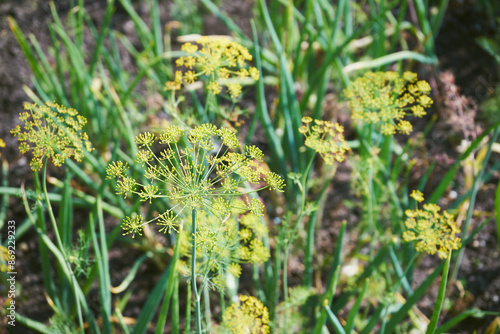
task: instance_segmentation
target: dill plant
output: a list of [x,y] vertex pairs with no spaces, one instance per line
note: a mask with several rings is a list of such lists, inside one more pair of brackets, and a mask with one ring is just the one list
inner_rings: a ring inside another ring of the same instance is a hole
[[[346,142],[343,134],[344,128],[338,123],[326,120],[314,119],[308,116],[305,116],[301,118],[302,124],[298,130],[304,137],[304,145],[312,150],[307,166],[303,174],[295,173],[289,173],[288,176],[298,187],[300,191],[300,205],[294,223],[289,231],[283,229],[280,234],[280,238],[283,245],[284,258],[283,259],[283,287],[284,305],[287,305],[283,312],[283,322],[288,324],[289,302],[289,295],[287,271],[288,265],[288,258],[299,228],[305,217],[309,216],[304,262],[305,262],[304,285],[311,289],[312,279],[312,260],[314,244],[314,234],[316,219],[316,212],[319,207],[319,203],[328,186],[332,180],[335,172],[337,163],[344,161],[346,155],[350,148]],[[310,186],[308,182],[315,158],[318,153],[321,156],[325,164],[329,167],[328,174],[319,195],[313,200],[309,202],[307,200]]]
[[[370,256],[373,256],[373,236],[381,232],[383,228],[380,223],[381,215],[392,210],[381,210],[381,206],[388,201],[395,202],[391,197],[396,197],[392,176],[388,173],[391,169],[394,139],[395,134],[409,135],[414,129],[409,117],[421,118],[426,115],[426,109],[434,104],[430,97],[431,87],[425,80],[418,80],[416,73],[408,71],[401,73],[388,71],[386,72],[368,72],[357,78],[343,91],[351,112],[352,119],[358,122],[356,128],[360,145],[360,153],[353,165],[353,189],[363,197],[363,218],[367,225],[370,242]],[[404,213],[396,206],[397,217],[392,217],[391,221],[398,221]]]
[[[284,182],[279,175],[264,168],[262,151],[255,146],[249,145],[242,148],[235,133],[228,128],[219,128],[211,124],[203,124],[186,131],[175,125],[169,125],[158,135],[148,132],[137,135],[135,141],[140,150],[136,154],[136,162],[144,168],[144,178],[146,182],[142,183],[128,175],[129,165],[121,161],[116,161],[110,164],[107,169],[108,178],[116,179],[116,192],[125,197],[135,193],[143,202],[164,198],[168,199],[173,206],[157,216],[146,221],[141,215],[135,214],[125,218],[122,225],[125,234],[140,235],[147,224],[155,222],[160,226],[160,231],[166,233],[178,231],[184,217],[191,217],[191,265],[190,269],[192,286],[195,301],[196,329],[200,334],[201,326],[200,296],[196,279],[201,273],[202,287],[210,283],[219,286],[218,280],[209,280],[208,274],[216,264],[219,274],[228,268],[236,275],[239,270],[235,263],[224,263],[220,260],[231,256],[224,256],[223,252],[230,253],[234,245],[236,230],[235,225],[230,219],[231,211],[235,209],[244,211],[258,217],[263,215],[264,205],[259,199],[246,196],[237,202],[235,199],[266,188],[283,193]],[[262,257],[262,244],[257,241],[251,240],[248,247],[238,248],[239,258],[252,260],[254,254],[260,254],[258,258]],[[199,250],[205,257],[204,270],[197,261]],[[240,240],[249,241],[248,232],[247,236],[240,234]],[[258,189],[248,188],[249,184],[257,185]],[[210,215],[219,219],[214,224]],[[201,217],[205,223],[199,223]]]
[[[81,263],[80,260],[85,261],[80,252],[75,253],[64,247],[48,193],[47,186],[47,167],[50,159],[56,167],[63,165],[67,159],[73,158],[77,161],[82,161],[85,153],[94,150],[87,134],[82,130],[87,122],[86,118],[80,115],[77,110],[60,105],[52,101],[48,101],[43,105],[25,103],[24,107],[25,111],[20,114],[19,119],[24,123],[22,127],[18,125],[10,131],[20,141],[19,150],[24,154],[31,152],[33,156],[30,163],[30,167],[37,174],[42,168],[42,189],[57,245],[63,259],[60,264],[68,280],[72,285],[78,313],[80,327],[83,331],[83,320],[81,307],[83,306],[85,312],[89,312],[82,290],[79,286],[75,276],[85,272],[88,268],[88,263]],[[86,247],[80,247],[80,251],[85,251]],[[80,244],[84,238],[81,234]],[[37,181],[35,186],[39,188]]]

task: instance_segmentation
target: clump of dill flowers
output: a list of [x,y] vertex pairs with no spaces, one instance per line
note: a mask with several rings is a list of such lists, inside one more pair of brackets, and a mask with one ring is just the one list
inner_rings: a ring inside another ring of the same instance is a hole
[[[279,175],[262,167],[264,153],[253,145],[242,148],[234,132],[226,128],[219,128],[211,124],[202,124],[186,132],[176,125],[170,125],[158,135],[147,132],[137,136],[135,141],[140,149],[136,155],[136,162],[143,166],[146,183],[142,183],[126,174],[129,168],[128,164],[121,161],[112,162],[107,169],[107,177],[117,179],[116,192],[126,197],[130,194],[137,194],[144,202],[159,198],[168,198],[172,204],[171,208],[157,217],[145,222],[142,216],[136,215],[125,218],[123,226],[125,234],[140,235],[145,225],[157,220],[163,232],[170,232],[177,229],[179,217],[184,210],[205,210],[222,220],[228,219],[233,205],[232,198],[266,188],[283,192],[284,182]],[[245,198],[243,208],[261,217],[264,205],[256,198]],[[244,190],[247,183],[261,186],[256,190]]]
[[418,117],[422,117],[426,115],[425,108],[432,106],[432,100],[429,96],[431,89],[428,83],[422,80],[417,81],[417,74],[410,72],[404,72],[402,76],[395,72],[387,71],[389,72],[368,72],[355,80],[344,90],[344,94],[348,101],[352,114],[353,119],[363,120],[364,122],[380,126],[382,133],[386,135],[392,135],[396,133],[409,134],[412,130],[412,124],[404,117],[411,115]]
[[61,166],[67,158],[74,157],[76,161],[81,161],[84,155],[84,150],[90,151],[93,150],[87,134],[82,131],[87,121],[85,117],[79,115],[77,110],[59,105],[54,102],[49,101],[40,107],[36,104],[25,104],[23,108],[27,111],[21,113],[19,118],[24,124],[23,128],[18,125],[10,132],[20,140],[19,150],[24,154],[32,150],[33,156],[30,165],[33,171],[39,171],[43,165],[43,158],[51,159],[55,166]]
[[[240,263],[264,263],[269,259],[270,253],[261,240],[268,232],[267,226],[253,213],[244,213],[237,218],[233,216],[224,220],[204,212],[199,212],[197,219],[196,244],[196,275],[202,279],[203,285],[223,292],[226,285],[226,278],[228,274],[235,278],[240,277],[242,271]],[[192,272],[191,264],[192,250],[187,246],[192,244],[192,233],[187,225],[192,223],[189,219],[184,225],[180,238],[181,249],[180,254],[182,258],[179,270],[183,276],[190,278]],[[243,203],[235,203],[236,207],[241,207]],[[240,225],[240,230],[238,230],[238,221]]]
[[180,90],[182,83],[189,84],[193,83],[202,77],[208,79],[207,89],[211,94],[216,95],[221,93],[223,86],[227,87],[229,93],[232,98],[236,98],[241,94],[242,86],[238,81],[250,77],[257,81],[259,77],[259,71],[254,67],[250,67],[246,68],[246,62],[252,60],[252,57],[246,48],[238,43],[223,37],[216,37],[204,36],[195,41],[200,46],[190,43],[185,43],[180,49],[186,53],[186,56],[181,57],[176,60],[177,67],[185,67],[187,71],[176,71],[174,80],[166,83],[165,90]]
[[223,317],[222,328],[231,333],[246,334],[266,334],[270,332],[269,323],[269,313],[267,308],[256,298],[252,296],[240,295],[239,298],[239,302],[234,303],[225,310]]
[[[4,148],[6,145],[6,144],[3,139],[0,139],[0,148]],[[0,152],[0,156],[1,158],[1,154]]]
[[341,163],[344,159],[344,155],[350,149],[343,135],[344,129],[340,124],[329,121],[313,119],[310,117],[306,116],[302,118],[303,125],[299,128],[299,132],[305,135],[305,145],[313,149],[322,156],[326,164],[331,165],[336,161]]
[[[407,217],[405,224],[408,230],[403,233],[403,239],[408,242],[416,241],[415,249],[420,252],[426,252],[432,255],[437,252],[439,257],[445,259],[452,250],[458,250],[461,246],[461,239],[454,234],[460,233],[460,229],[456,225],[456,223],[452,215],[445,211],[440,212],[441,208],[437,205],[431,203],[423,205],[423,209],[407,210],[405,213]],[[422,193],[414,190],[410,196],[419,202],[424,200]]]

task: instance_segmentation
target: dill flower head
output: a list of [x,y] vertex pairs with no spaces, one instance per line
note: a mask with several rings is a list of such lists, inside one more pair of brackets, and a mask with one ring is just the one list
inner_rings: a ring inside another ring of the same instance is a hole
[[315,119],[314,121],[311,117],[306,116],[302,118],[303,125],[299,128],[299,132],[305,135],[305,145],[313,149],[322,156],[326,164],[331,165],[336,161],[341,163],[344,159],[345,152],[349,150],[349,146],[345,141],[343,134],[344,128],[337,123]]
[[241,84],[237,81],[250,77],[257,81],[259,77],[259,71],[254,67],[250,67],[246,68],[246,62],[251,61],[252,57],[246,48],[238,43],[222,37],[213,37],[205,36],[200,38],[196,41],[197,45],[186,43],[180,49],[186,53],[186,56],[181,57],[176,60],[177,67],[184,67],[186,71],[176,71],[174,80],[166,83],[165,90],[176,90],[180,89],[182,83],[190,84],[203,77],[208,79],[207,88],[210,93],[217,96],[222,90],[223,86],[227,87],[228,92],[232,98],[237,98],[241,93]]
[[[0,139],[0,148],[4,148],[6,145],[6,144],[3,139]],[[0,152],[0,156],[1,158],[1,154]]]
[[[447,257],[450,251],[457,250],[461,247],[461,239],[454,234],[460,233],[460,229],[456,225],[456,223],[452,215],[445,211],[440,212],[441,208],[435,204],[424,204],[423,209],[409,210],[405,212],[407,217],[405,224],[408,230],[403,233],[403,239],[408,242],[416,241],[415,249],[420,252],[426,252],[432,255],[437,252],[439,257],[443,259]],[[416,199],[420,197],[420,194],[416,194]]]
[[251,334],[266,334],[270,332],[269,325],[269,313],[267,308],[256,298],[252,296],[240,295],[239,298],[239,302],[234,303],[225,310],[223,317],[222,327],[231,333],[235,333],[242,334],[246,333]]
[[90,151],[93,150],[87,134],[82,131],[84,125],[88,121],[74,109],[61,106],[53,102],[48,101],[42,107],[35,104],[25,104],[24,108],[26,111],[20,114],[20,120],[24,123],[24,127],[18,126],[10,132],[17,136],[20,143],[19,148],[22,153],[33,152],[33,158],[30,164],[33,171],[39,171],[43,164],[42,160],[44,157],[51,158],[55,166],[61,166],[67,158],[73,157],[78,161],[82,160],[84,150]]
[[406,72],[401,76],[395,72],[368,72],[351,83],[349,87],[344,90],[344,95],[348,100],[352,114],[352,118],[362,120],[370,124],[375,124],[381,127],[382,133],[386,135],[392,135],[396,133],[409,134],[412,130],[412,124],[403,118],[408,115],[419,117],[426,115],[425,108],[431,107],[433,100],[428,96],[431,90],[428,83],[422,80],[418,81],[415,73],[410,72]]
[[[128,165],[120,161],[111,163],[107,169],[108,178],[116,179],[116,193],[126,197],[131,194],[136,194],[144,201],[151,201],[158,198],[168,198],[173,205],[172,209],[168,210],[152,220],[159,220],[165,233],[175,229],[177,217],[186,209],[205,209],[223,221],[229,216],[233,205],[232,198],[241,195],[241,187],[246,183],[261,185],[261,189],[267,188],[283,193],[284,182],[280,176],[263,168],[261,164],[263,156],[262,152],[254,146],[241,147],[235,133],[226,128],[219,128],[211,124],[204,124],[194,128],[187,132],[174,125],[169,126],[158,136],[148,132],[138,135],[135,141],[140,150],[136,153],[136,162],[143,166],[146,182],[142,183],[128,176]],[[258,215],[262,214],[263,205],[257,198],[244,202],[244,209]],[[130,228],[132,234],[139,232],[136,228]],[[187,144],[180,145],[180,141]],[[134,227],[139,225],[134,223]]]

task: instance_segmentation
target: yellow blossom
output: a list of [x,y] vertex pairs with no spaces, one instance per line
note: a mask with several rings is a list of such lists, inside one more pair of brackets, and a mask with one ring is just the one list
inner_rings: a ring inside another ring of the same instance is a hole
[[429,84],[424,81],[417,81],[417,75],[411,72],[405,72],[401,78],[396,72],[369,72],[353,81],[349,87],[344,90],[344,94],[348,101],[352,114],[352,118],[360,120],[380,126],[382,133],[386,135],[392,135],[396,133],[409,134],[412,130],[411,123],[403,118],[409,114],[420,118],[426,114],[424,108],[429,108],[432,104],[432,99],[428,96],[431,90]]
[[75,109],[64,107],[48,100],[42,107],[35,104],[25,104],[24,108],[26,111],[20,114],[20,120],[24,123],[24,127],[16,126],[11,132],[21,142],[19,148],[22,153],[26,153],[31,150],[33,153],[33,158],[30,165],[33,171],[38,171],[42,166],[44,157],[51,158],[55,166],[61,166],[67,158],[74,157],[76,161],[81,161],[84,155],[84,150],[89,152],[93,150],[87,134],[83,132],[83,128],[87,121],[84,117],[79,115]]
[[231,333],[238,334],[266,334],[270,331],[268,323],[269,323],[269,313],[267,308],[257,299],[251,296],[240,295],[239,302],[234,303],[225,310],[223,317],[222,327]]
[[421,202],[424,200],[423,193],[418,190],[413,190],[411,194],[410,193],[410,197],[411,197],[416,200],[416,201]]
[[343,134],[344,128],[337,123],[333,123],[328,121],[314,120],[314,124],[312,118],[306,116],[302,118],[303,125],[299,128],[299,132],[305,135],[305,145],[313,149],[322,156],[326,164],[331,165],[336,161],[341,163],[344,159],[344,155],[349,149],[349,147],[345,141]]
[[245,68],[247,62],[252,60],[252,57],[246,48],[238,43],[222,37],[213,37],[205,36],[198,39],[196,42],[199,46],[189,43],[185,43],[181,48],[187,55],[176,59],[176,66],[181,67],[185,67],[189,69],[183,76],[176,73],[174,80],[166,83],[165,90],[179,90],[183,80],[189,84],[201,78],[206,78],[208,83],[207,88],[210,94],[217,95],[221,93],[223,86],[227,87],[231,98],[237,98],[241,93],[241,84],[234,80],[242,79],[250,77],[257,81],[259,77],[259,71],[254,67]]
[[[432,255],[437,252],[439,257],[445,259],[452,250],[458,250],[461,246],[461,239],[454,234],[460,233],[460,229],[457,227],[453,216],[446,211],[442,211],[438,205],[430,203],[423,205],[423,209],[411,210],[406,210],[406,214],[407,218],[405,224],[407,229],[403,234],[403,239],[408,242],[415,241],[415,249],[420,252],[426,252]],[[418,191],[414,191],[410,196],[420,202],[424,200],[422,194]]]

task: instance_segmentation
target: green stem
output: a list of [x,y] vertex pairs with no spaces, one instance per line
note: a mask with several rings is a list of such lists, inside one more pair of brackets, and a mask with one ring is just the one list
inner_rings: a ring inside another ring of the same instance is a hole
[[50,200],[48,194],[46,181],[47,173],[48,157],[46,157],[43,165],[42,176],[42,183],[43,191],[49,214],[50,219],[52,224],[58,247],[62,253],[67,272],[69,272],[71,276],[71,283],[73,287],[75,295],[75,299],[80,327],[82,333],[84,332],[83,319],[81,307],[79,300],[76,286],[77,284],[76,279],[69,263],[66,252],[63,246],[56,220],[52,208]]
[[450,265],[452,252],[450,251],[446,260],[441,279],[440,286],[437,298],[435,307],[431,318],[430,323],[427,329],[426,334],[431,334],[435,332],[444,301],[446,293],[446,287],[448,278],[448,274]]
[[[283,287],[284,301],[286,305],[288,298],[288,292],[287,269],[287,265],[290,248],[297,232],[300,223],[304,215],[306,199],[308,190],[307,187],[307,183],[310,170],[314,160],[315,154],[313,154],[302,177],[302,181],[299,185],[302,194],[300,211],[296,222],[289,239],[285,241],[284,254],[282,271],[283,279]],[[288,311],[285,309],[284,320],[284,324],[287,324]]]
[[192,265],[191,272],[192,288],[194,296],[195,302],[196,327],[198,334],[202,334],[201,319],[201,312],[200,305],[201,297],[198,292],[196,281],[196,224],[197,210],[192,208]]

